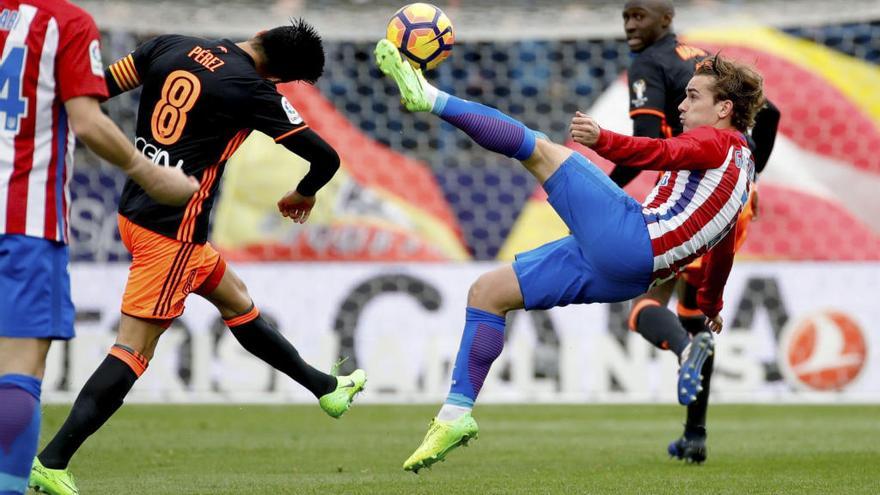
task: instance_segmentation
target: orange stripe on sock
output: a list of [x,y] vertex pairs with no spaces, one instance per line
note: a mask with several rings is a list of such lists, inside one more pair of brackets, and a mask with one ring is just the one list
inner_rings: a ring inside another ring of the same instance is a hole
[[677,305],[677,312],[678,316],[689,318],[695,318],[704,316],[701,310],[689,308],[685,306],[680,302]]
[[230,328],[236,327],[250,322],[256,319],[260,315],[259,311],[255,305],[251,310],[244,314],[234,317],[230,319],[225,319],[226,325]]
[[630,313],[628,321],[628,326],[631,331],[637,331],[636,326],[638,315],[640,311],[649,306],[661,306],[660,302],[654,299],[646,298],[637,302],[634,306]]
[[119,347],[113,346],[110,351],[109,354],[121,360],[133,370],[137,377],[140,377],[145,371],[148,365],[148,362],[144,356],[136,352],[133,354],[126,350]]

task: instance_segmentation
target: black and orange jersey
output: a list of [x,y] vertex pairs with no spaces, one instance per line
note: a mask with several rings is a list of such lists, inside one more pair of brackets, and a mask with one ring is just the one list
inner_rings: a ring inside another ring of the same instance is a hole
[[708,54],[701,49],[679,43],[675,35],[670,33],[649,46],[633,58],[632,64],[627,71],[630,96],[630,118],[645,114],[657,116],[661,119],[661,137],[671,137],[679,134],[683,131],[678,108],[685,96],[687,84],[694,74],[696,63]]
[[289,101],[276,90],[275,85],[258,74],[253,59],[232,41],[224,39],[213,40],[177,35],[166,35],[153,38],[107,68],[105,74],[111,97],[143,85],[138,114],[135,145],[157,165],[179,167],[200,181],[201,187],[186,206],[177,207],[158,204],[130,179],[126,183],[120,200],[119,213],[134,223],[168,237],[184,242],[203,243],[207,240],[210,213],[226,162],[252,130],[258,130],[279,141],[308,128]]

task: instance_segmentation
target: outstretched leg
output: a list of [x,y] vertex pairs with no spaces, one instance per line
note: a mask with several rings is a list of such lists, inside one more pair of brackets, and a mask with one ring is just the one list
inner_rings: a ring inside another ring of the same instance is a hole
[[383,73],[395,80],[401,93],[401,99],[407,109],[414,112],[431,112],[466,133],[478,144],[486,149],[519,160],[543,184],[574,151],[549,141],[540,133],[530,129],[520,122],[491,107],[455,97],[439,90],[428,83],[420,72],[402,59],[396,47],[390,41],[382,39],[377,45],[375,51],[377,65]]
[[363,389],[366,382],[366,376],[363,370],[357,370],[350,375],[339,377],[319,371],[303,360],[294,346],[263,317],[252,301],[245,285],[238,276],[221,262],[216,269],[223,272],[210,276],[208,280],[219,280],[219,283],[200,288],[197,292],[217,307],[234,337],[247,351],[301,384],[319,399],[319,403],[328,415],[338,418],[348,410],[355,395]]
[[415,472],[443,459],[453,449],[477,437],[478,425],[470,414],[492,364],[504,348],[505,314],[510,310],[522,309],[524,304],[516,274],[510,264],[483,275],[470,287],[464,328],[452,375],[451,387],[446,400],[419,447],[404,463],[404,469]]

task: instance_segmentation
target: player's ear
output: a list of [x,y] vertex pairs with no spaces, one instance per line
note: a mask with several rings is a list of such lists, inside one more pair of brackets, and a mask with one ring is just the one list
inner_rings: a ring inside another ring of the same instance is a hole
[[716,103],[717,115],[719,119],[724,119],[732,116],[733,108],[733,102],[730,100],[723,100]]

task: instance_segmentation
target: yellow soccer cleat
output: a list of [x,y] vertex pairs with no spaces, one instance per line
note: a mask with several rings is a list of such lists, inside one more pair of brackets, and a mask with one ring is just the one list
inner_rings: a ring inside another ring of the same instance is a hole
[[428,431],[421,444],[409,458],[403,464],[404,470],[411,471],[417,474],[421,468],[429,467],[439,461],[443,461],[448,453],[460,445],[466,446],[471,439],[476,439],[478,435],[478,425],[469,412],[456,419],[449,421],[442,421],[436,418],[432,420]]

